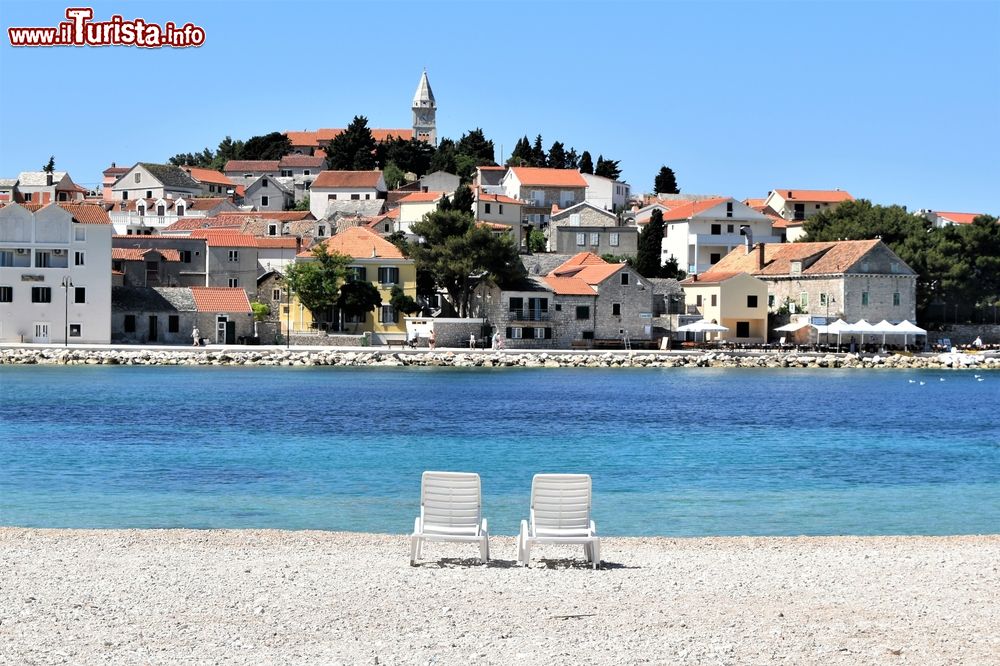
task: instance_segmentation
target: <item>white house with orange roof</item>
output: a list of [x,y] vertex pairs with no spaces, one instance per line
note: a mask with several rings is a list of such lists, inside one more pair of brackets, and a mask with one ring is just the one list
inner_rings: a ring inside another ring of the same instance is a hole
[[982,213],[969,213],[955,212],[935,211],[928,209],[920,209],[916,214],[921,216],[930,221],[933,227],[938,228],[942,228],[954,225],[971,225],[976,217],[982,216]]
[[279,177],[289,179],[293,190],[295,204],[301,202],[310,192],[312,183],[325,166],[325,157],[292,154],[282,157],[279,163]]
[[593,205],[608,211],[617,212],[624,209],[631,196],[631,188],[628,183],[596,175],[583,173],[582,176],[588,185],[585,196],[587,202]]
[[[282,328],[289,322],[293,332],[321,328],[327,330],[363,333],[369,331],[376,342],[383,342],[388,339],[400,339],[406,335],[406,328],[402,313],[395,310],[391,304],[392,288],[397,287],[406,295],[416,299],[416,268],[413,260],[405,257],[398,247],[365,227],[351,227],[324,241],[323,245],[328,252],[345,255],[353,259],[348,267],[349,279],[369,282],[378,289],[382,299],[382,305],[375,310],[359,317],[349,317],[335,306],[326,312],[312,313],[303,307],[293,293],[291,300],[291,316],[287,305],[282,308]],[[296,261],[315,261],[313,251],[299,253]]]
[[397,201],[399,213],[395,230],[410,235],[412,224],[420,222],[426,214],[435,211],[442,198],[448,194],[443,191],[429,191],[425,192],[411,192]]
[[115,201],[112,189],[114,185],[123,175],[129,171],[129,167],[118,167],[114,161],[110,166],[102,172],[102,188],[101,192],[103,200],[107,202]]
[[74,183],[66,171],[55,171],[51,173],[43,171],[20,172],[17,180],[14,201],[31,204],[45,204],[53,202],[82,203],[86,194],[87,190]]
[[770,218],[731,197],[715,197],[681,203],[675,199],[675,205],[663,211],[664,235],[662,243],[662,259],[664,263],[674,258],[682,270],[689,274],[704,272],[735,248],[744,244],[748,234],[758,241],[768,243],[780,242],[780,238],[774,235]]
[[229,197],[180,197],[174,198],[172,194],[156,198],[122,200],[114,203],[109,213],[116,235],[153,235],[161,233],[176,222],[190,218],[210,218],[224,212],[234,212],[239,210]]
[[110,343],[111,248],[112,225],[103,206],[90,204],[53,204],[41,206],[36,204],[8,204],[0,208],[0,340],[42,343]]
[[475,201],[474,210],[476,221],[492,225],[502,225],[510,230],[512,241],[517,248],[522,251],[526,249],[526,238],[523,232],[523,216],[522,211],[526,202],[500,193],[490,193],[477,186],[473,191]]
[[341,201],[367,201],[385,199],[387,188],[381,171],[322,171],[313,182],[310,197],[310,211],[318,220],[329,216],[331,202]]
[[561,169],[534,167],[510,167],[501,181],[503,192],[506,196],[526,201],[523,211],[525,220],[537,228],[547,224],[554,208],[567,208],[586,200],[587,182],[577,169]]
[[855,198],[849,193],[840,189],[828,190],[776,189],[770,192],[765,200],[764,205],[772,210],[784,219],[794,222],[802,222],[821,211],[831,210],[844,201],[850,201]]
[[196,167],[184,166],[183,169],[196,181],[201,184],[205,191],[209,196],[230,197],[234,196],[236,184],[224,174],[218,171],[211,169]]

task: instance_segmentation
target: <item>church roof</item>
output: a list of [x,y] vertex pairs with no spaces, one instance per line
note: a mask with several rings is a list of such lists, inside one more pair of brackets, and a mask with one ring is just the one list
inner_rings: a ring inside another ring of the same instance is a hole
[[429,83],[426,70],[422,74],[422,75],[413,99],[413,106],[435,107],[435,99]]

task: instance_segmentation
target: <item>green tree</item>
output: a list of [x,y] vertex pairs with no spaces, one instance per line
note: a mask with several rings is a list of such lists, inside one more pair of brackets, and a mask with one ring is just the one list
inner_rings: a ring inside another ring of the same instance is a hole
[[254,319],[259,322],[265,321],[272,311],[268,304],[255,301],[250,303]]
[[247,140],[242,149],[240,159],[249,160],[277,160],[292,152],[291,142],[285,134],[278,132],[272,132],[265,135],[254,136]]
[[661,252],[664,224],[661,210],[655,209],[652,213],[649,221],[639,234],[637,251],[634,264],[635,270],[645,277],[659,277],[661,270]]
[[672,169],[663,165],[654,180],[654,193],[661,194],[679,194],[680,192],[677,186],[675,174]]
[[571,148],[566,154],[566,168],[573,169],[579,168],[580,164],[580,157],[576,152],[575,148]]
[[547,159],[549,167],[563,169],[567,168],[567,156],[564,148],[564,144],[558,141],[555,141],[550,148]]
[[400,312],[407,315],[411,315],[419,311],[420,307],[413,298],[405,294],[402,288],[397,285],[393,285],[390,295],[390,304],[396,312]]
[[456,146],[456,153],[472,157],[475,163],[474,166],[496,166],[494,142],[486,138],[481,128],[477,128],[462,135]]
[[466,185],[461,185],[455,192],[451,202],[451,206],[453,210],[471,213],[474,209],[475,199],[470,187]]
[[531,166],[536,167],[547,167],[547,157],[542,142],[542,135],[538,134],[536,137],[531,149]]
[[54,156],[50,156],[49,160],[43,168],[42,171],[48,174],[52,174],[55,170],[55,165]]
[[588,151],[584,151],[580,157],[579,166],[580,172],[586,174],[594,174],[594,167],[591,155]]
[[[379,290],[370,282],[359,280],[352,280],[340,286],[340,294],[337,300],[337,306],[344,314],[351,317],[360,318],[382,306],[382,299]],[[354,326],[357,330],[357,319]]]
[[430,172],[440,171],[444,171],[448,173],[456,174],[457,170],[456,160],[457,154],[454,141],[448,138],[443,138],[439,143],[430,164]]
[[599,155],[596,167],[593,174],[613,180],[618,180],[621,173],[619,166],[619,161],[615,160],[605,160],[603,156]]
[[404,173],[411,172],[419,176],[429,173],[432,160],[436,152],[434,146],[424,141],[417,139],[405,140],[394,136],[376,145],[376,161],[379,168],[385,169],[389,163],[393,163]]
[[316,318],[338,302],[340,287],[346,277],[346,268],[353,259],[341,254],[328,252],[324,244],[320,243],[313,247],[311,260],[296,262],[287,267],[286,276],[290,288],[298,297],[300,301]]
[[310,211],[310,195],[306,194],[304,198],[293,206],[292,210],[297,211]]
[[243,140],[233,140],[228,134],[219,144],[215,152],[210,161],[210,168],[221,171],[229,160],[242,160],[244,144]]
[[507,161],[507,166],[530,166],[532,162],[532,149],[528,138],[525,134],[515,145],[510,157]]
[[383,176],[386,186],[389,190],[396,190],[405,180],[405,172],[394,163],[390,161],[383,169]]
[[338,170],[357,171],[372,170],[376,168],[376,143],[368,126],[366,116],[355,116],[350,124],[343,132],[332,139],[327,148],[326,168],[330,170]]
[[528,241],[528,248],[531,253],[545,252],[547,247],[547,240],[544,233],[540,229],[531,228],[529,232]]
[[524,276],[524,270],[514,246],[508,235],[494,236],[490,230],[475,224],[471,212],[448,210],[431,212],[422,221],[412,225],[412,232],[424,238],[424,242],[414,246],[412,252],[418,271],[424,270],[434,278],[435,283],[447,292],[459,316],[469,317],[472,292],[482,279],[489,278],[502,286],[513,283]]

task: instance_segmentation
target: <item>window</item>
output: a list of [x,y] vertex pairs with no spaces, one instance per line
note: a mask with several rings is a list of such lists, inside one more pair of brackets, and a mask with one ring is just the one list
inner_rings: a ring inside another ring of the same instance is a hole
[[599,233],[590,233],[590,245],[595,246],[599,245],[600,239]]
[[484,209],[486,214],[490,214],[491,212],[491,204],[487,203],[485,205],[485,209]]
[[550,329],[543,327],[535,327],[533,330],[535,340],[536,339],[546,339],[547,335],[545,334],[549,333]]
[[261,179],[261,187],[263,188],[267,188],[268,186],[268,182],[266,178],[262,178],[264,179]]
[[702,307],[703,303],[703,296],[701,295],[697,295],[696,298],[696,306],[698,307]]
[[239,279],[237,278],[228,278],[228,286],[231,288],[235,288],[239,287]]
[[869,293],[867,292],[862,292],[861,295],[861,302],[862,306],[868,306],[869,304]]
[[367,281],[367,277],[366,275],[367,271],[366,267],[352,266],[347,268],[347,279],[350,281]]
[[[311,170],[307,169],[302,171],[304,176],[308,176],[311,175]],[[307,181],[307,187],[309,182],[310,181]]]
[[518,311],[523,309],[523,297],[509,297],[509,309],[513,311]]
[[750,338],[750,322],[746,321],[736,321],[736,338]]
[[711,294],[710,300],[711,304],[713,307],[717,306],[717,294]]
[[327,196],[329,201],[338,199],[336,194],[328,194]]
[[14,265],[14,250],[0,250],[0,267],[9,267]]
[[81,225],[76,225],[74,228],[74,235],[75,241],[82,242],[86,240],[86,229]]
[[806,292],[800,292],[800,306],[804,309],[808,307],[809,302],[808,293]]
[[[733,217],[733,203],[731,202],[727,202],[726,207],[726,217]],[[730,227],[730,232],[732,229],[732,227]]]
[[321,237],[325,237],[327,234],[325,225],[319,225],[317,229],[317,235]]
[[620,242],[620,234],[615,232],[609,234],[609,245],[613,247],[619,246]]
[[228,262],[239,262],[239,250],[228,250]]
[[511,339],[523,339],[523,329],[520,327],[511,327],[509,330],[510,332],[508,337]]
[[591,329],[591,331],[582,331],[581,334],[581,338],[584,340],[593,340],[594,338],[594,333]]
[[141,182],[141,173],[138,172],[134,174],[134,183],[138,183],[137,184]]
[[80,251],[76,251],[75,254],[75,262],[74,262],[76,266],[81,266],[85,265],[84,258],[84,252]]
[[371,198],[371,194],[370,193],[366,193],[365,195],[365,199],[368,200],[372,199]]
[[366,320],[366,316],[365,312],[360,314],[345,314],[345,323],[352,324],[364,324]]
[[146,197],[147,199],[151,199],[152,197],[152,192],[151,190],[147,190],[146,193]]
[[747,295],[747,308],[758,308],[758,299],[757,295]]
[[127,190],[122,192],[122,199],[124,200],[128,200],[129,196],[127,195],[129,194]]
[[351,200],[360,200],[360,194],[351,194],[350,197]]
[[51,287],[46,287],[37,286],[32,288],[32,303],[51,303]]
[[184,216],[185,212],[185,206],[183,205],[178,205],[176,208],[176,213],[178,217],[183,216]]
[[721,224],[713,224],[711,225],[711,229],[710,231],[711,235],[721,235]]
[[124,260],[113,260],[112,267],[113,271],[124,272]]
[[819,303],[822,307],[823,306],[827,305],[828,300],[827,298],[827,294],[825,293],[821,293],[819,299]]
[[898,292],[894,292],[893,295],[893,306],[899,306],[901,301],[900,300],[900,293]]
[[728,224],[727,227],[727,233],[734,233],[734,225],[732,224]]
[[82,304],[86,303],[86,287],[74,287],[74,303],[78,304]]
[[396,323],[398,320],[398,316],[394,308],[390,305],[382,305],[380,313],[380,323]]
[[576,320],[585,320],[590,318],[590,306],[576,306]]
[[630,284],[630,274],[627,272],[622,272],[620,275],[620,282],[622,286],[626,286]]
[[281,178],[282,177],[291,177],[294,175],[293,174],[292,170],[288,169],[282,169],[280,173]]
[[35,268],[46,268],[51,266],[51,254],[48,252],[36,251],[35,256]]
[[275,288],[273,289],[272,290],[272,300],[277,302],[281,300],[281,289],[279,288]]
[[165,215],[165,205],[159,204],[161,205],[157,205],[157,215],[161,217]]
[[268,227],[268,235],[271,236],[276,236],[277,234],[277,225],[275,224],[269,224]]
[[576,244],[579,246],[584,246],[586,241],[586,233],[576,233]]
[[498,204],[498,214],[502,215],[503,213],[503,206],[502,204]]
[[775,303],[775,297],[773,294],[769,294],[768,297],[768,306],[769,308],[773,308]]
[[33,197],[32,193],[24,193],[23,195],[24,201],[28,203],[32,202],[33,198]]
[[191,263],[191,250],[180,250],[179,253],[180,261],[183,263]]
[[615,316],[621,316],[621,304],[616,302],[612,304],[612,315]]
[[253,178],[253,174],[251,173],[244,173],[243,176],[245,178],[250,179],[248,178]]
[[8,303],[13,302],[13,288],[9,286],[0,286],[0,302],[4,303]]
[[168,332],[173,333],[179,333],[179,315],[168,315]]
[[721,259],[721,253],[710,253],[710,264],[714,265],[714,264],[718,263]]
[[136,329],[136,319],[135,315],[125,315],[123,325],[124,332],[129,333],[134,333]]
[[399,269],[396,267],[379,267],[378,272],[378,280],[380,284],[397,284],[399,281]]
[[78,323],[70,323],[69,326],[69,337],[80,337],[81,335],[82,325]]
[[264,194],[261,198],[261,207],[265,207],[269,206],[269,196],[265,195]]

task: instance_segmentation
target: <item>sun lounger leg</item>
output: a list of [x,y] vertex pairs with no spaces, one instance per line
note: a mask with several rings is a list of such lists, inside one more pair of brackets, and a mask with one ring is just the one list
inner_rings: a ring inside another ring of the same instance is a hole
[[529,547],[527,543],[527,536],[528,526],[526,520],[522,520],[518,540],[518,560],[520,564],[527,567],[529,562]]
[[414,534],[411,538],[411,566],[416,566],[416,560],[418,556],[418,550],[419,538]]
[[593,556],[593,567],[595,570],[599,568],[601,563],[600,550],[600,542],[596,539],[592,544],[591,548]]

